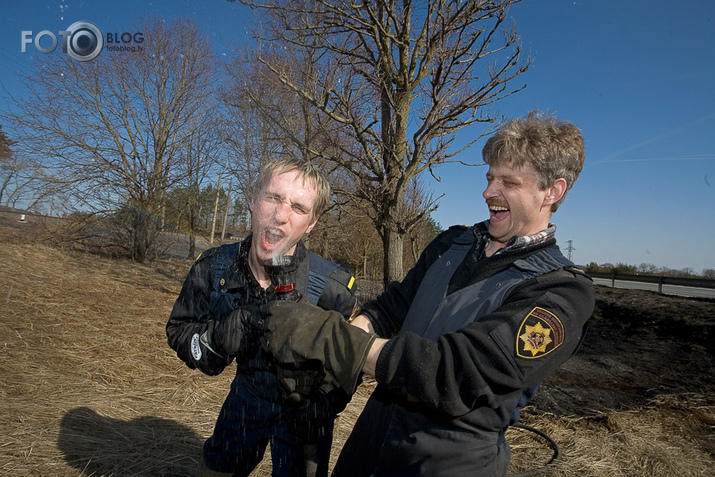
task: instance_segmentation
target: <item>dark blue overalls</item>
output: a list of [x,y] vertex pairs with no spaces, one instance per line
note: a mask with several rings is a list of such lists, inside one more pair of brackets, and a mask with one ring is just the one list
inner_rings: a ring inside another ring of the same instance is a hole
[[[246,363],[239,365],[229,393],[222,407],[212,435],[204,444],[204,459],[210,469],[221,472],[233,472],[235,476],[247,476],[262,460],[266,447],[270,442],[274,476],[305,476],[306,449],[316,454],[312,456],[319,464],[316,475],[326,475],[331,446],[334,414],[326,418],[313,442],[300,441],[290,429],[289,420],[301,413],[310,412],[320,414],[320,410],[307,410],[305,405],[287,404],[282,400],[272,365],[260,348],[256,355]],[[220,246],[214,268],[214,282],[211,294],[211,315],[216,316],[234,311],[234,303],[243,304],[247,302],[258,305],[265,303],[266,297],[265,291],[252,289],[239,274],[231,274],[230,270],[240,246],[239,242]],[[313,303],[317,304],[325,287],[328,278],[338,265],[308,251],[308,273],[298,273],[297,282],[299,291]]]

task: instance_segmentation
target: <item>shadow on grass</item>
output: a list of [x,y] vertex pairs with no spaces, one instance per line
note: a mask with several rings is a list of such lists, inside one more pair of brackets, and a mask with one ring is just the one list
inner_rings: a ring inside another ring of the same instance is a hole
[[150,416],[143,416],[127,421],[105,417],[88,407],[80,407],[71,410],[65,414],[60,423],[60,430],[57,444],[67,463],[81,471],[83,475],[144,476],[195,476],[198,458],[200,454],[203,440],[195,431],[174,421]]

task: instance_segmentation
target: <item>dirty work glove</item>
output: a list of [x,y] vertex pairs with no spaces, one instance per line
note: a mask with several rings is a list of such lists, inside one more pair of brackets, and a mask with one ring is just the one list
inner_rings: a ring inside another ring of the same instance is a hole
[[315,392],[306,399],[297,404],[288,405],[284,406],[285,417],[291,432],[296,439],[301,442],[316,442],[330,433],[333,427],[333,422],[337,416],[346,406],[350,399],[342,389],[334,389],[328,392],[321,390]]
[[316,360],[297,364],[290,364],[276,363],[275,367],[278,386],[282,397],[286,401],[292,403],[298,403],[303,402],[310,396],[318,392],[319,389],[325,380],[325,373],[320,362]]
[[326,311],[306,302],[272,301],[263,307],[264,325],[264,335],[262,339],[262,346],[277,362],[287,364],[298,364],[315,359],[321,362],[326,373],[341,388],[350,395],[355,391],[360,373],[370,348],[376,337],[347,323],[340,313],[332,311]]

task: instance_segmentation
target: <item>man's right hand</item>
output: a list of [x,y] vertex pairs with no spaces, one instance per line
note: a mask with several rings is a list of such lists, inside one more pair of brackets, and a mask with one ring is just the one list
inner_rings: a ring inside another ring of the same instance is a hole
[[263,331],[263,323],[261,317],[260,311],[258,307],[244,307],[235,310],[228,314],[221,317],[215,324],[211,333],[211,341],[217,351],[223,354],[227,357],[233,357],[240,358],[246,356],[250,357],[257,351],[260,337]]
[[240,310],[236,310],[222,317],[218,320],[213,328],[210,341],[214,344],[214,349],[227,357],[234,357],[238,353],[243,341],[244,331],[243,321],[241,317]]

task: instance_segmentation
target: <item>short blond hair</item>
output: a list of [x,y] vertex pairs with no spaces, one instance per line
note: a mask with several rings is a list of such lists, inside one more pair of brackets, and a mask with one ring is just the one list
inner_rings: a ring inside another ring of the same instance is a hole
[[508,164],[514,167],[521,167],[528,162],[535,168],[539,187],[544,190],[554,184],[555,180],[563,177],[567,183],[566,191],[561,199],[550,208],[555,212],[578,177],[583,167],[585,159],[585,150],[583,137],[578,127],[568,122],[559,120],[553,116],[537,111],[531,111],[527,116],[507,121],[486,143],[482,152],[484,162],[489,165]]
[[293,171],[297,171],[298,177],[304,185],[307,182],[313,186],[317,192],[317,196],[313,208],[312,215],[315,220],[327,207],[331,198],[331,188],[328,180],[325,175],[310,162],[293,158],[282,158],[265,162],[260,167],[254,190],[254,198],[258,196],[267,186],[272,178],[274,173],[281,174]]

